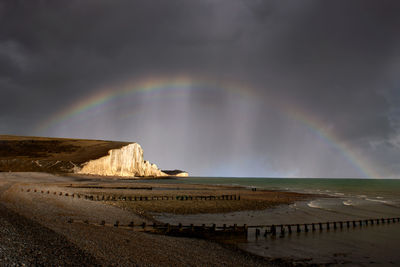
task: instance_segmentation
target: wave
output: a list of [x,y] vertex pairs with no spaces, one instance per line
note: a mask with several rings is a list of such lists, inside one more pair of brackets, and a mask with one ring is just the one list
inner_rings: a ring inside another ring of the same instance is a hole
[[311,208],[315,208],[322,209],[324,208],[315,201],[310,201],[312,202],[307,203],[307,206]]
[[349,206],[353,206],[354,204],[351,200],[347,200],[342,202],[344,204],[342,205]]
[[343,196],[346,194],[338,192],[337,192],[333,194],[339,196]]

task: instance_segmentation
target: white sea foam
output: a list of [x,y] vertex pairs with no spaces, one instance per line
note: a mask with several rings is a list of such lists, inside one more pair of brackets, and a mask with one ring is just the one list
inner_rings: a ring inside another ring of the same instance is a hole
[[322,209],[322,205],[321,207],[316,201],[312,201],[308,203],[307,202],[307,206],[311,208],[315,208]]
[[365,200],[369,201],[382,203],[387,204],[391,203],[388,201],[376,199],[373,199],[365,198]]
[[353,204],[354,203],[350,200],[347,200],[342,202],[344,204],[342,205],[348,206],[352,206]]

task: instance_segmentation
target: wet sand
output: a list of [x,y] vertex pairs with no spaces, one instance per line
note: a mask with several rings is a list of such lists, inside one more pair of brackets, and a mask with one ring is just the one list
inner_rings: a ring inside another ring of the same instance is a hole
[[[25,255],[28,259],[24,259],[22,252],[15,254],[19,245],[12,245],[11,248],[0,250],[0,264],[19,264],[32,261],[43,262],[48,258],[51,265],[74,265],[75,260],[86,266],[94,265],[149,266],[219,266],[223,265],[240,266],[290,265],[290,261],[273,260],[256,256],[209,241],[199,239],[175,237],[139,232],[121,228],[80,223],[68,223],[69,219],[94,222],[104,221],[111,224],[118,220],[123,224],[131,221],[151,223],[154,219],[153,213],[166,212],[180,214],[197,214],[205,212],[214,213],[254,209],[259,210],[282,204],[292,203],[301,199],[313,197],[294,193],[284,193],[269,191],[252,191],[247,189],[215,186],[165,184],[146,182],[67,176],[61,176],[38,173],[0,173],[1,203],[3,210],[0,214],[0,220],[9,222],[0,225],[3,232],[18,232],[17,239],[22,238],[28,248],[32,248],[32,253]],[[240,201],[229,200],[185,201],[176,200],[166,201],[130,202],[116,201],[93,201],[50,194],[46,191],[59,192],[122,195],[209,195],[236,194],[242,196]],[[123,189],[123,187],[149,187],[153,189]],[[28,224],[31,232],[27,231],[24,222]],[[26,189],[37,189],[36,193]]]

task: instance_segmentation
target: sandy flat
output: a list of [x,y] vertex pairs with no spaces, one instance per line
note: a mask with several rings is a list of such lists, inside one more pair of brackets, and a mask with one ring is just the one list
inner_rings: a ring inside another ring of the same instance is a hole
[[[40,246],[32,246],[33,251],[31,257],[35,260],[38,254],[51,256],[58,253],[45,248],[50,246],[56,250],[66,246],[70,248],[71,252],[64,252],[77,255],[76,260],[82,259],[83,265],[95,265],[99,264],[105,266],[113,265],[130,266],[134,265],[143,266],[220,266],[224,265],[233,266],[263,266],[270,264],[268,260],[230,249],[222,245],[207,240],[174,237],[141,232],[123,228],[110,226],[117,220],[122,224],[132,221],[151,223],[152,219],[147,216],[149,211],[164,209],[162,202],[158,203],[154,209],[150,209],[150,200],[145,206],[135,207],[133,201],[130,206],[102,201],[92,201],[81,198],[72,198],[70,194],[78,192],[122,194],[176,194],[173,191],[195,194],[217,193],[221,191],[212,186],[199,186],[195,191],[185,184],[183,188],[150,190],[122,189],[122,192],[115,192],[116,189],[104,189],[72,188],[71,184],[75,186],[92,184],[104,186],[127,186],[126,181],[68,177],[34,173],[0,173],[1,201],[4,208],[33,225],[35,230],[30,236],[36,236],[41,237],[34,241],[27,239],[27,245],[35,241]],[[19,263],[24,260],[10,254],[10,248],[0,255],[0,263]],[[198,212],[201,208],[209,209],[207,202],[203,201],[207,205],[202,207],[198,202],[192,210],[185,206],[179,208],[180,212]],[[170,201],[165,209],[170,209],[170,205],[186,205],[191,201]],[[263,202],[262,193],[257,193],[252,196],[257,202]],[[245,194],[238,189],[224,188],[230,192],[241,193],[245,199]],[[52,194],[52,192],[70,192],[68,197]],[[61,265],[74,265],[69,263],[60,256]],[[3,231],[8,231],[11,226],[2,223]],[[20,233],[25,231],[24,226],[15,225]],[[46,241],[52,236],[56,238],[60,243]],[[9,216],[3,212],[0,216],[2,220],[6,220]],[[141,184],[136,182],[135,186],[149,186],[148,182]],[[102,220],[106,221],[108,226],[99,226]],[[288,196],[282,197],[283,203],[289,201]],[[90,224],[75,222],[89,220]],[[143,210],[145,214],[138,213],[137,210]],[[275,195],[269,195],[274,199],[279,198]],[[72,218],[74,223],[67,223]],[[299,196],[293,196],[292,201]]]

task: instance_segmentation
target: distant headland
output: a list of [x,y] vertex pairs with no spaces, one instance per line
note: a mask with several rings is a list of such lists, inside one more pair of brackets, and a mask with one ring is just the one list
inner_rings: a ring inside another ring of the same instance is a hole
[[175,176],[184,177],[189,176],[187,172],[179,170],[160,170],[155,163],[153,164],[143,158],[143,150],[139,144],[134,142],[127,142],[96,140],[59,138],[17,136],[9,135],[0,135],[0,172],[39,172],[62,173],[74,173],[78,174],[120,177],[164,177]]

